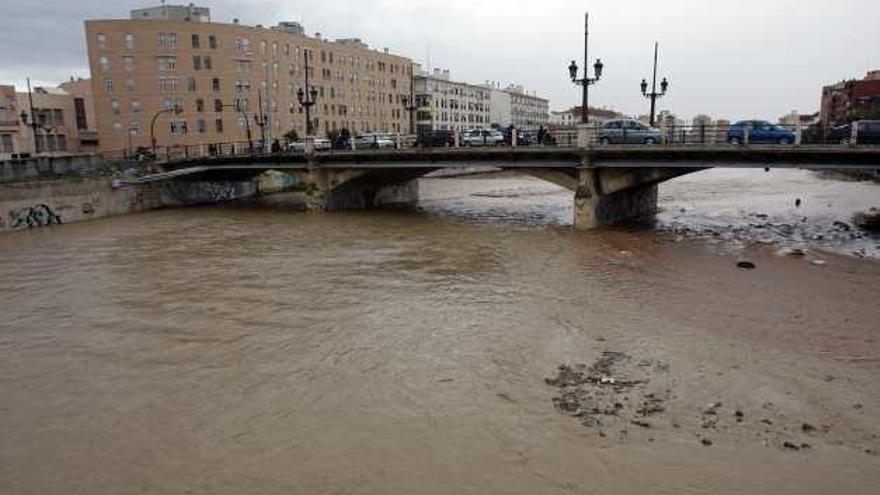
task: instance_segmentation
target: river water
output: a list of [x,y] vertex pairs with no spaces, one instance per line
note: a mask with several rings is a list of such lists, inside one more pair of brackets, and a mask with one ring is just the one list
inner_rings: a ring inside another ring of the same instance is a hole
[[[805,171],[764,172],[715,170],[678,179],[663,186],[657,226],[629,226],[582,234],[571,229],[571,194],[535,180],[511,176],[422,180],[422,201],[416,210],[312,215],[247,207],[211,207],[159,211],[0,236],[0,494],[105,494],[678,493],[874,493],[880,484],[880,305],[880,265],[874,259],[879,241],[831,225],[880,202],[877,185],[824,180]],[[778,248],[789,243],[808,250],[802,259],[778,254]],[[735,267],[741,257],[756,263],[755,271]]]

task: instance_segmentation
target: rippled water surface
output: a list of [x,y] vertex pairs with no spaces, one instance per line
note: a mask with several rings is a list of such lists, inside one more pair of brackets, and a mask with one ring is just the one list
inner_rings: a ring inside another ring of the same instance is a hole
[[[735,268],[735,259],[698,240],[675,242],[675,236],[642,228],[583,233],[571,231],[571,194],[533,179],[504,177],[424,180],[418,210],[310,215],[245,207],[211,207],[161,211],[0,236],[0,493],[30,494],[75,493],[367,493],[869,493],[880,484],[880,416],[880,349],[878,345],[880,269],[875,261],[819,253],[804,259],[776,257],[771,249],[743,248],[759,269],[749,272]],[[780,224],[808,216],[806,231],[879,203],[876,186],[822,181],[802,171],[774,178],[721,171],[682,179],[663,188],[660,228],[674,230],[684,224],[696,231],[750,223],[753,212]],[[606,350],[626,354],[635,363],[658,363],[648,385],[665,394],[666,406],[648,428],[617,420],[593,428],[553,406],[557,391],[546,382],[564,364],[592,363]],[[705,404],[722,402],[719,424],[705,429]],[[851,239],[844,251],[874,248],[864,239]],[[795,452],[783,446],[788,441],[811,446]],[[816,255],[830,262],[825,268],[809,264]],[[744,422],[734,421],[734,409],[746,412]],[[754,194],[740,190],[743,180],[754,186]],[[801,430],[804,423],[816,424],[817,432]]]

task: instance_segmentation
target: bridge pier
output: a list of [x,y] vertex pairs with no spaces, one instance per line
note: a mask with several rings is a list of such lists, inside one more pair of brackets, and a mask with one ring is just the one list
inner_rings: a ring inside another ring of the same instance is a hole
[[599,168],[582,168],[578,173],[578,179],[574,202],[574,225],[577,230],[588,230],[630,219],[655,215],[657,210],[658,186],[654,181],[641,184],[635,183],[619,190],[609,191],[607,187],[603,187],[603,170]]

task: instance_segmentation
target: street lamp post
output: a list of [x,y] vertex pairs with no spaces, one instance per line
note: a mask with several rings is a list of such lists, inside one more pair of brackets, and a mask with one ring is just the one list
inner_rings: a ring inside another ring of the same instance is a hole
[[151,120],[150,131],[151,146],[152,150],[154,156],[156,156],[156,146],[155,129],[155,125],[157,118],[161,115],[165,113],[173,113],[177,115],[181,114],[183,111],[181,107],[175,104],[173,107],[161,110],[155,113]]
[[652,91],[648,94],[647,89],[648,85],[645,79],[642,80],[641,85],[641,94],[651,100],[650,117],[650,125],[654,127],[655,123],[656,100],[666,95],[669,83],[665,76],[661,82],[661,92],[657,93],[657,75],[658,55],[659,43],[655,41],[655,47],[653,71]]
[[250,153],[253,153],[253,148],[251,128],[249,123],[249,119],[247,114],[242,106],[238,104],[223,104],[221,108],[233,108],[238,111],[244,120],[246,128],[246,135],[248,143],[248,148]]
[[585,14],[585,35],[584,58],[584,77],[579,80],[577,76],[579,68],[573,59],[568,68],[572,82],[576,85],[582,86],[582,123],[586,124],[589,123],[589,100],[588,95],[589,87],[599,81],[602,75],[604,65],[601,61],[601,59],[597,59],[594,65],[595,75],[594,79],[589,77],[588,57],[589,13]]
[[254,114],[254,120],[257,125],[260,129],[261,137],[261,149],[264,154],[267,148],[266,137],[265,129],[268,123],[268,115],[264,112],[263,108],[262,97],[262,91],[258,89],[258,102],[260,110],[260,114]]
[[410,92],[409,97],[405,96],[401,99],[405,109],[409,114],[409,132],[411,135],[415,134],[414,113],[417,108],[414,96],[414,81],[411,75],[410,80]]
[[312,123],[310,110],[317,102],[318,92],[316,88],[310,87],[309,82],[308,50],[304,50],[305,64],[305,91],[302,87],[298,89],[297,96],[300,106],[305,109],[306,119],[306,139],[312,134],[313,121]]

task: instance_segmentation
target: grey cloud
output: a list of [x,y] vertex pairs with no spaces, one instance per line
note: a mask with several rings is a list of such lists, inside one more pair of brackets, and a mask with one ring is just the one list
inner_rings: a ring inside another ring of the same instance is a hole
[[[845,78],[861,77],[870,68],[880,68],[880,42],[875,25],[880,15],[880,3],[875,0],[739,0],[732,2],[697,0],[638,1],[596,0],[581,3],[568,0],[519,1],[503,0],[263,0],[237,1],[221,0],[207,3],[216,21],[227,22],[237,16],[243,23],[271,25],[281,19],[303,20],[309,33],[319,32],[330,37],[360,36],[377,48],[386,47],[424,63],[430,50],[432,65],[450,68],[454,78],[475,82],[490,80],[519,83],[549,98],[554,109],[579,103],[578,91],[567,79],[565,66],[574,57],[582,64],[582,10],[591,10],[591,59],[601,57],[606,65],[606,77],[591,90],[591,103],[615,107],[627,113],[645,113],[647,105],[638,92],[638,82],[650,75],[653,40],[661,41],[661,75],[669,76],[673,87],[660,105],[686,117],[699,113],[728,117],[777,117],[791,110],[818,111],[821,86]],[[82,21],[91,18],[126,18],[128,10],[151,2],[92,0],[25,2],[14,0],[18,4],[0,20],[0,42],[7,48],[0,53],[0,81],[22,81],[27,74],[44,83],[60,82],[72,74],[88,75]]]

